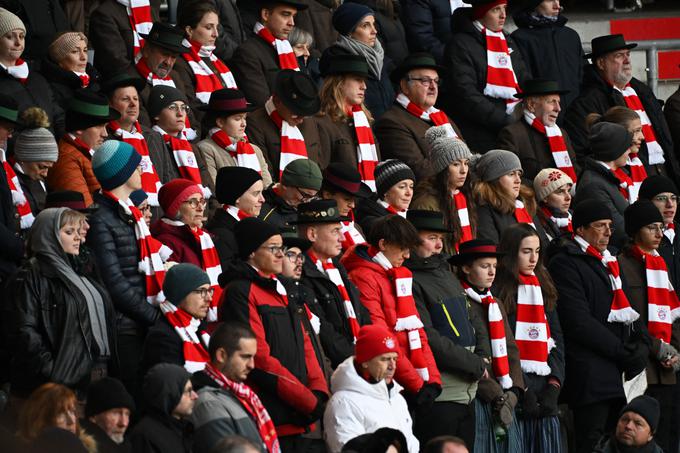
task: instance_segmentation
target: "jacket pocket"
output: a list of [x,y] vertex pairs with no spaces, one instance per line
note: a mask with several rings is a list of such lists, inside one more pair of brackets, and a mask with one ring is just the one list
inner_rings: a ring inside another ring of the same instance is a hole
[[475,332],[469,320],[467,309],[464,304],[464,299],[460,298],[446,298],[431,307],[430,310],[431,319],[434,327],[440,334],[449,338],[458,345],[466,347],[476,346]]

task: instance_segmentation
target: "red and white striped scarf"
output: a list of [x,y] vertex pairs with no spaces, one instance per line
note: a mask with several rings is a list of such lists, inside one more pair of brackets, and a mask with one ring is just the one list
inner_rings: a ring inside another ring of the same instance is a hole
[[276,39],[268,29],[258,21],[254,27],[254,33],[274,47],[277,53],[279,62],[279,69],[290,69],[299,71],[299,66],[291,45],[287,39]]
[[547,138],[554,162],[557,167],[571,178],[574,184],[577,182],[577,176],[568,152],[566,143],[563,137],[560,127],[556,125],[550,126],[546,126],[531,112],[524,110],[524,119],[529,125]]
[[513,383],[510,373],[509,361],[507,354],[507,346],[505,326],[501,310],[490,289],[487,289],[486,293],[482,295],[478,293],[465,282],[461,280],[461,283],[467,295],[470,299],[487,307],[488,324],[492,353],[492,365],[496,378],[504,390],[512,387]]
[[148,203],[152,206],[159,206],[158,197],[158,193],[162,185],[149,154],[148,145],[142,133],[140,124],[137,120],[133,125],[134,131],[132,132],[124,130],[117,121],[112,121],[107,125],[112,134],[122,141],[131,145],[141,155],[142,159],[140,163],[142,170],[142,188],[148,196]]
[[349,324],[351,333],[353,337],[353,342],[355,342],[360,328],[351,300],[339,270],[335,266],[332,259],[329,258],[325,261],[320,260],[310,249],[307,253],[308,253],[309,258],[314,262],[317,268],[321,273],[325,274],[338,290],[341,296],[346,318]]
[[[216,57],[213,52],[216,46],[203,46],[199,43],[195,41],[189,41],[185,39],[183,43],[185,46],[190,47],[190,50],[182,55],[187,62],[196,79],[195,90],[196,97],[204,104],[208,104],[212,92],[223,88],[238,89],[237,84],[230,70],[225,63]],[[211,62],[215,69],[210,68],[203,58],[208,58]]]
[[153,129],[163,136],[164,143],[172,150],[173,157],[182,178],[192,181],[200,187],[206,199],[210,198],[212,194],[209,188],[203,185],[195,154],[191,145],[185,134],[184,130],[179,133],[179,137],[168,134],[156,124]]
[[639,314],[631,307],[627,297],[622,288],[622,282],[620,276],[619,264],[616,257],[607,250],[601,253],[580,236],[575,234],[574,239],[584,253],[599,260],[606,269],[610,282],[613,296],[609,315],[608,316],[608,322],[618,322],[626,324],[630,324],[639,318]]
[[671,243],[672,244],[673,244],[675,236],[675,227],[674,223],[670,223],[665,225],[664,230],[664,235],[668,238]]
[[460,244],[473,239],[472,229],[469,217],[469,213],[467,205],[467,201],[464,193],[459,190],[452,191],[452,198],[453,204],[459,218],[461,234],[459,240],[454,244],[454,248],[457,252]]
[[231,216],[236,220],[239,221],[244,219],[245,218],[251,217],[253,216],[243,211],[237,207],[232,205],[223,205],[223,209]]
[[240,140],[234,143],[227,133],[218,128],[214,128],[209,131],[210,138],[220,147],[229,153],[229,154],[236,162],[237,166],[249,168],[255,170],[261,175],[262,171],[258,158],[252,146],[245,135],[242,140]]
[[26,84],[29,73],[29,68],[27,63],[20,58],[15,61],[15,66],[6,67],[6,66],[0,64],[4,68],[5,68],[8,74],[19,81],[23,84]]
[[408,112],[414,116],[438,126],[445,126],[447,131],[447,136],[458,138],[458,137],[454,130],[446,113],[438,109],[433,106],[425,110],[411,102],[409,98],[401,92],[396,96],[396,101]]
[[297,126],[292,126],[281,117],[276,108],[271,97],[265,103],[266,111],[270,118],[279,129],[281,140],[279,162],[279,176],[280,178],[286,166],[291,162],[297,159],[308,158],[307,150],[303,135]]
[[210,338],[207,332],[202,331],[198,337],[198,329],[201,321],[194,317],[184,310],[167,301],[160,304],[161,311],[167,320],[181,339],[183,343],[184,368],[190,373],[192,373],[203,370],[210,360],[210,357],[206,349],[209,343]]
[[407,214],[407,210],[399,210],[386,202],[387,201],[381,200],[377,200],[377,203],[382,206],[391,214],[399,215],[400,216],[404,218],[406,218]]
[[20,218],[20,229],[27,229],[31,227],[35,219],[31,209],[30,204],[24,193],[19,180],[10,163],[7,161],[5,151],[4,149],[0,149],[0,161],[5,172],[9,189],[11,193],[13,203]]
[[393,267],[385,255],[373,246],[368,246],[368,253],[372,261],[386,270],[391,280],[393,281],[396,301],[396,322],[393,328],[396,332],[406,331],[408,336],[409,344],[408,358],[422,379],[427,382],[433,374],[428,368],[422,345],[426,339],[423,325],[417,311],[412,292],[412,272],[404,266]]
[[191,229],[192,234],[199,245],[201,249],[201,267],[209,276],[211,287],[214,291],[206,319],[209,323],[218,321],[217,312],[222,290],[219,284],[218,280],[222,270],[218,254],[211,236],[208,232],[199,228],[195,231]]
[[636,259],[643,263],[645,267],[647,287],[648,319],[648,331],[654,337],[670,344],[672,333],[672,325],[680,316],[680,301],[669,279],[667,266],[665,261],[655,249],[650,253],[645,253],[637,246],[633,246],[630,251]]
[[170,86],[176,88],[175,84],[169,73],[169,74],[162,78],[153,73],[147,64],[141,53],[137,55],[136,60],[135,66],[137,70],[143,79],[153,86],[162,85],[166,86]]
[[133,43],[134,57],[138,54],[143,46],[144,40],[139,34],[149,34],[153,25],[153,21],[150,4],[149,0],[117,0],[118,3],[125,6],[132,30],[133,36]]
[[139,262],[138,267],[139,271],[145,275],[146,298],[149,303],[157,305],[165,301],[165,296],[163,293],[162,288],[166,270],[165,271],[164,263],[173,253],[171,249],[152,237],[150,232],[141,212],[134,206],[130,200],[125,201],[119,200],[113,193],[106,191],[102,191],[103,195],[113,200],[121,206],[126,214],[132,217],[135,221],[134,228],[139,254]]
[[90,75],[85,72],[79,72],[73,71],[76,76],[80,79],[81,85],[82,88],[86,88],[89,86],[90,82]]
[[640,158],[638,153],[633,153],[631,152],[627,160],[627,164],[629,168],[632,185],[629,186],[628,191],[630,193],[629,198],[633,200],[637,200],[640,188],[642,183],[648,176],[645,168]]
[[350,211],[349,215],[351,219],[350,221],[345,221],[341,222],[341,232],[343,236],[342,243],[342,250],[345,251],[353,246],[358,244],[362,244],[366,242],[361,232],[356,228],[354,220],[354,216],[352,211]]
[[519,282],[517,292],[517,312],[515,330],[515,340],[520,353],[521,368],[524,372],[536,374],[542,376],[548,376],[551,370],[547,362],[549,353],[556,345],[551,336],[550,329],[545,312],[544,303],[540,283],[535,274],[526,275],[519,273]]
[[236,382],[231,380],[218,370],[209,361],[204,368],[204,373],[214,380],[222,389],[226,390],[236,397],[255,422],[260,436],[266,447],[268,453],[281,453],[281,449],[279,443],[276,431],[275,426],[269,414],[256,393],[249,386],[244,383]]
[[360,104],[356,104],[352,106],[352,115],[357,142],[357,154],[358,170],[361,176],[362,181],[369,186],[372,191],[376,191],[374,172],[378,162],[378,157],[373,134],[367,117]]
[[642,126],[642,131],[647,147],[649,159],[649,163],[653,165],[665,163],[664,152],[657,140],[655,133],[650,120],[636,92],[629,83],[624,90],[615,87],[613,88],[622,93],[627,107],[636,112],[640,118]]
[[557,226],[560,231],[567,233],[573,233],[572,216],[571,212],[567,212],[567,217],[556,217],[553,212],[549,207],[545,206],[541,206],[542,211],[546,217],[548,219]]
[[533,227],[536,228],[531,216],[525,207],[523,201],[518,198],[515,201],[515,205],[514,216],[518,223],[525,223],[529,224]]
[[636,192],[632,178],[621,168],[617,168],[616,170],[611,169],[607,164],[601,163],[605,168],[609,169],[618,181],[618,187],[619,191],[624,198],[631,204],[635,202],[637,198],[637,192]]
[[520,100],[514,97],[520,90],[516,76],[513,69],[511,57],[505,36],[503,31],[495,32],[483,27],[479,21],[475,21],[475,25],[484,34],[486,42],[487,72],[486,85],[483,91],[484,95],[500,99],[504,99],[506,103],[506,113],[511,114],[517,104]]
[[70,133],[64,134],[63,140],[73,146],[89,159],[91,160],[95,152],[93,149],[78,137]]

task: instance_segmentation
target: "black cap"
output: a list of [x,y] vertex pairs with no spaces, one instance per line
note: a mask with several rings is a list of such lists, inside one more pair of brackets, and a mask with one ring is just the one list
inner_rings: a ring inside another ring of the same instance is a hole
[[612,214],[605,204],[602,203],[593,199],[587,199],[576,204],[574,208],[572,219],[572,225],[574,230],[582,226],[586,226],[593,222],[601,220],[612,220]]
[[366,58],[360,55],[356,55],[347,53],[341,53],[333,54],[330,52],[325,52],[322,56],[319,63],[319,67],[322,77],[326,77],[332,75],[340,75],[351,74],[366,78],[370,77],[369,67]]
[[488,239],[479,238],[463,242],[459,246],[459,253],[450,257],[448,261],[453,265],[460,266],[479,258],[488,257],[498,257],[503,256],[503,253],[497,251],[497,244]]
[[444,218],[442,213],[437,211],[411,209],[407,211],[407,219],[418,231],[433,231],[447,233],[452,232],[444,225]]
[[300,224],[308,224],[331,223],[341,222],[351,220],[347,217],[341,216],[337,207],[337,202],[332,199],[322,199],[299,204],[297,210],[298,216],[296,221],[288,222],[295,225]]
[[111,409],[122,408],[128,408],[131,412],[135,410],[135,404],[132,398],[120,380],[110,377],[106,377],[90,384],[87,391],[87,397],[85,409],[85,416],[90,417],[107,411]]
[[245,96],[242,91],[236,89],[224,88],[215,91],[211,93],[208,104],[199,106],[198,110],[209,112],[223,116],[227,116],[239,113],[250,112],[256,109],[254,105],[247,103]]
[[675,183],[669,177],[662,175],[650,175],[641,184],[639,192],[639,198],[651,200],[657,195],[661,193],[671,193],[678,195],[678,189]]
[[398,85],[401,79],[405,77],[408,73],[410,71],[414,69],[432,69],[436,71],[441,75],[447,68],[437,64],[435,59],[431,54],[423,52],[409,54],[402,62],[402,63],[393,70],[390,75],[390,79],[394,85]]
[[187,103],[187,100],[185,96],[181,91],[174,87],[165,85],[156,85],[150,91],[147,102],[147,111],[152,120],[159,115],[162,110],[176,101],[182,101]]
[[333,162],[328,165],[323,173],[323,187],[327,187],[331,189],[340,191],[361,198],[367,198],[373,193],[369,187],[362,181],[361,176],[356,167],[346,163],[338,162]]
[[135,87],[139,93],[142,91],[146,85],[146,81],[136,74],[132,74],[126,71],[120,72],[113,75],[104,80],[101,84],[101,92],[110,97],[117,88],[128,87]]
[[594,59],[612,52],[623,49],[631,49],[637,47],[637,43],[626,43],[624,36],[621,34],[614,34],[612,35],[608,35],[597,37],[591,40],[591,53],[584,55],[584,58],[589,59]]
[[248,217],[238,222],[234,229],[234,234],[239,247],[239,257],[244,260],[247,260],[248,256],[256,250],[271,237],[280,234],[279,228],[256,217]]
[[570,91],[561,89],[557,81],[542,79],[531,79],[524,82],[521,87],[521,91],[513,96],[520,99],[532,96],[541,96],[553,94],[564,95]]
[[615,160],[624,154],[630,147],[632,143],[632,136],[625,127],[616,123],[604,122],[600,122],[593,125],[590,130],[588,139],[593,158],[602,161],[607,162]]
[[112,120],[116,120],[120,118],[120,113],[109,106],[108,99],[101,93],[88,89],[80,89],[75,91],[69,102],[65,115],[65,127],[67,132],[82,130],[95,126],[105,124]]
[[150,31],[149,34],[139,34],[145,40],[145,44],[149,43],[174,53],[181,54],[189,51],[190,49],[183,44],[184,36],[184,31],[176,27],[166,23],[158,22],[154,22]]
[[257,181],[262,179],[261,175],[256,171],[250,168],[235,166],[226,166],[219,169],[216,176],[215,187],[215,194],[218,202],[222,204],[234,205],[237,199],[242,195]]
[[285,69],[278,72],[276,78],[273,92],[293,114],[303,116],[312,116],[318,112],[321,104],[316,85],[309,75],[290,69]]
[[620,413],[620,417],[627,412],[633,412],[644,418],[650,426],[652,433],[655,433],[660,419],[660,407],[659,402],[654,398],[646,395],[642,395],[635,398],[622,409]]
[[644,199],[640,199],[627,207],[624,212],[625,229],[626,233],[629,237],[633,238],[642,227],[654,223],[663,223],[663,217],[658,209],[651,201]]

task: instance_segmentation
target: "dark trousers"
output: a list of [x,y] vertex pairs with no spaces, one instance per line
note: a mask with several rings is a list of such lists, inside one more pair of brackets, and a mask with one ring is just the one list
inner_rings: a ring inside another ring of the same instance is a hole
[[660,406],[660,417],[656,433],[654,435],[654,439],[664,452],[669,453],[678,453],[677,432],[680,428],[680,421],[677,417],[678,408],[676,398],[677,384],[672,385],[650,385],[645,394],[652,397],[658,401]]
[[456,436],[464,440],[470,451],[474,445],[475,439],[475,416],[474,401],[468,405],[451,402],[435,402],[430,410],[425,413],[416,415],[415,426],[415,434],[423,447],[430,439],[438,436],[447,435]]
[[324,441],[320,439],[313,439],[304,437],[301,435],[294,435],[288,436],[279,437],[279,441],[282,453],[326,453],[326,447]]
[[576,442],[576,453],[591,453],[594,447],[602,436],[612,432],[616,425],[620,411],[625,404],[625,399],[612,399],[574,408],[572,409],[574,417],[574,427]]

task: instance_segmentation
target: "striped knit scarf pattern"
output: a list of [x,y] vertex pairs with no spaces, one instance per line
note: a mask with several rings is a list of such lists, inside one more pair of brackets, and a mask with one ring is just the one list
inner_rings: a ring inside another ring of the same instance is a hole
[[22,84],[26,84],[29,73],[29,68],[27,63],[20,58],[15,61],[15,66],[6,67],[2,65],[6,70],[9,75],[16,79]]
[[168,301],[164,301],[160,306],[161,311],[167,320],[181,339],[183,343],[184,368],[190,373],[192,373],[203,370],[206,365],[211,360],[206,348],[209,343],[209,335],[204,331],[200,333],[200,339],[198,333],[198,328],[200,324],[200,320],[192,316],[181,308],[177,307]]
[[456,138],[458,137],[454,130],[446,113],[438,109],[433,106],[425,110],[411,102],[407,96],[400,92],[396,97],[396,101],[408,112],[414,116],[437,126],[446,126],[447,132],[447,136]]
[[352,116],[355,134],[357,139],[357,154],[358,170],[361,176],[362,181],[369,186],[372,191],[376,191],[374,172],[378,162],[377,150],[375,144],[375,140],[367,117],[360,104],[356,104],[352,106]]
[[515,340],[520,353],[521,368],[524,372],[536,374],[542,376],[548,376],[551,370],[547,362],[550,351],[556,346],[554,341],[551,337],[550,330],[545,311],[540,282],[534,273],[530,275],[519,274],[519,282],[517,292],[517,318],[515,328]]
[[533,227],[536,228],[532,218],[525,207],[523,201],[518,198],[515,201],[515,205],[514,216],[518,223],[525,223],[529,224]]
[[280,69],[290,69],[299,71],[298,63],[290,43],[287,39],[276,39],[268,29],[258,21],[254,27],[254,33],[274,47],[278,56]]
[[248,217],[252,217],[251,215],[243,211],[237,207],[232,205],[223,205],[223,209],[231,216],[236,220],[238,221],[243,220],[243,219]]
[[520,100],[514,97],[520,90],[516,76],[513,69],[511,57],[505,36],[503,31],[495,32],[484,27],[477,21],[474,22],[481,30],[486,39],[487,72],[486,85],[483,91],[484,95],[499,99],[504,99],[506,103],[506,113],[511,114],[516,106]]
[[261,166],[254,149],[246,137],[234,143],[227,133],[218,128],[214,128],[209,131],[210,137],[216,144],[227,152],[236,162],[238,167],[244,167],[252,169],[262,174]]
[[[191,50],[181,55],[188,64],[196,80],[195,87],[195,93],[197,98],[204,104],[208,104],[212,92],[224,88],[237,89],[238,87],[232,74],[228,67],[219,59],[213,54],[214,46],[203,46],[199,43],[195,41],[189,41],[185,39],[183,42]],[[219,75],[214,72],[202,58],[208,58]]]
[[464,193],[459,190],[457,190],[452,193],[452,198],[453,204],[459,218],[461,234],[458,242],[454,244],[454,248],[457,252],[460,244],[473,239],[472,231],[467,204],[467,200]]
[[31,209],[30,204],[23,191],[19,180],[12,167],[6,159],[5,150],[0,149],[0,161],[5,172],[9,189],[11,193],[13,203],[20,218],[20,229],[27,229],[31,227],[35,219]]
[[133,33],[133,55],[137,56],[143,46],[144,40],[140,35],[142,34],[146,35],[150,33],[153,23],[150,4],[149,0],[117,0],[117,2],[125,7]]
[[198,185],[202,189],[205,199],[209,198],[213,195],[208,187],[203,186],[197,161],[192,147],[183,130],[178,137],[168,134],[157,125],[152,128],[159,133],[163,138],[165,144],[171,149],[174,160],[178,168],[181,177],[189,180]]
[[550,126],[545,126],[541,120],[537,118],[532,112],[524,110],[524,119],[529,125],[547,138],[552,156],[556,166],[571,178],[575,184],[577,180],[577,176],[568,152],[566,143],[562,134],[560,127],[556,125]]
[[640,118],[642,126],[642,131],[647,147],[649,159],[649,163],[653,165],[665,163],[664,152],[657,140],[656,136],[649,117],[646,112],[636,92],[629,83],[624,90],[614,87],[618,91],[622,93],[627,107],[636,112]]
[[63,138],[63,140],[71,145],[77,149],[90,160],[93,156],[95,151],[78,137],[68,132]]
[[281,176],[286,166],[291,162],[297,159],[307,158],[308,156],[306,147],[302,133],[297,126],[292,126],[281,117],[276,108],[271,97],[265,102],[265,108],[267,113],[276,126],[279,127],[281,140],[279,162],[279,176]]

